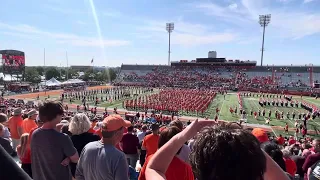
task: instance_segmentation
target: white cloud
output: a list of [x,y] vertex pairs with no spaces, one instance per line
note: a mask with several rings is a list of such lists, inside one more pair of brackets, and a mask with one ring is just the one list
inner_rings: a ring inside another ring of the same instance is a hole
[[75,22],[78,24],[81,25],[85,25],[88,24],[83,21],[79,20]]
[[235,3],[233,3],[228,6],[230,10],[234,10],[237,9],[238,5]]
[[4,32],[3,31],[7,32],[9,30],[17,36],[22,37],[21,35],[26,36],[34,36],[41,37],[50,38],[58,42],[59,43],[71,44],[75,46],[103,46],[101,45],[108,46],[123,46],[128,45],[131,43],[129,41],[123,40],[115,40],[103,39],[101,40],[97,38],[91,37],[87,37],[79,36],[75,34],[64,33],[60,33],[45,31],[35,27],[28,25],[23,24],[17,25],[11,25],[3,23],[0,22],[0,32]]
[[[272,15],[269,29],[274,33],[274,36],[278,36],[284,38],[289,38],[296,39],[315,34],[320,33],[320,12],[308,12],[296,10],[288,9],[284,9],[272,7],[264,0],[241,0],[241,5],[237,4],[237,8],[232,10],[231,10],[229,6],[222,6],[217,4],[211,3],[199,3],[192,6],[200,10],[206,14],[217,17],[218,20],[226,22],[235,24],[242,27],[257,26],[258,18],[260,14],[270,14]],[[304,0],[307,1],[313,1],[311,0]]]
[[103,12],[102,13],[103,16],[112,17],[113,18],[122,16],[122,13],[121,13],[117,11],[109,10],[107,10]]
[[[235,41],[237,37],[237,33],[227,32],[212,32],[210,27],[201,24],[185,22],[180,20],[181,21],[175,21],[175,28],[171,36],[172,38],[172,44],[175,44],[185,46],[194,46],[212,44],[223,43],[228,42]],[[143,33],[149,35],[142,38],[148,38],[152,41],[161,42],[168,36],[165,27],[167,21],[146,21],[146,24],[137,30]]]
[[304,0],[303,4],[304,3],[309,3],[314,1],[316,0]]

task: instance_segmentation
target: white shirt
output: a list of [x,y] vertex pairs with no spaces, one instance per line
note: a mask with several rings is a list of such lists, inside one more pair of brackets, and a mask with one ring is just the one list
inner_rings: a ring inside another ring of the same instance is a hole
[[140,143],[142,142],[145,136],[146,132],[140,131],[142,132],[138,132],[137,135],[138,138]]
[[191,151],[188,145],[184,144],[181,149],[179,154],[177,156],[178,158],[187,163],[189,163],[189,155],[191,152]]

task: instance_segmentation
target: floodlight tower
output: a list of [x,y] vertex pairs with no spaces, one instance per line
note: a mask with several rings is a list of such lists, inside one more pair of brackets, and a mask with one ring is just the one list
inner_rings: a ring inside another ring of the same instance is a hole
[[259,18],[259,23],[263,29],[262,45],[261,54],[261,66],[263,65],[263,61],[264,49],[264,43],[265,35],[265,31],[266,25],[267,27],[270,22],[271,18],[271,14],[266,14],[268,15],[260,15]]
[[174,29],[174,23],[170,22],[172,23],[166,23],[166,29],[169,35],[169,43],[168,58],[168,65],[170,65],[170,60],[171,46],[171,34]]

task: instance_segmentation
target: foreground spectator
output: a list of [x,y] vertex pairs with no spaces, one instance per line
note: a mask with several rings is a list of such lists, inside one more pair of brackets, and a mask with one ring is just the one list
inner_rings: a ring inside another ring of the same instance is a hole
[[[193,180],[194,176],[190,165],[186,163],[179,158],[177,156],[174,156],[168,168],[165,173],[165,176],[167,180],[181,180],[179,179],[188,180]],[[174,126],[166,128],[162,132],[161,130],[158,147],[160,148],[167,143],[170,139],[181,131],[180,129]],[[147,159],[144,165],[141,170],[139,177],[139,180],[146,180],[145,174],[146,168],[149,162],[153,155],[150,155]],[[178,155],[181,149],[177,152]]]
[[297,167],[295,162],[292,160],[290,156],[291,156],[291,154],[289,150],[285,149],[282,150],[283,155],[283,159],[284,159],[287,172],[293,177],[294,177],[297,171]]
[[159,135],[159,125],[157,124],[152,124],[151,126],[152,134],[146,135],[143,141],[142,145],[142,149],[145,149],[147,151],[146,158],[150,155],[154,154],[157,150],[158,149]]
[[139,132],[138,132],[137,136],[139,140],[140,155],[139,157],[140,165],[143,166],[145,162],[146,152],[146,150],[144,149],[142,149],[142,144],[143,140],[147,133],[148,128],[147,127],[146,125],[143,125],[141,130],[143,131]]
[[313,165],[319,161],[320,161],[320,140],[313,140],[313,144],[312,142],[314,152],[316,153],[314,154],[312,154],[307,157],[302,167],[303,170],[305,174],[304,178],[307,179],[307,173],[309,168]]
[[134,127],[132,126],[131,126],[127,128],[128,132],[127,133],[123,135],[122,139],[120,142],[120,146],[122,150],[125,154],[127,159],[130,166],[135,169],[136,168],[136,164],[139,158],[138,147],[139,149],[139,140],[137,136],[133,134]]
[[12,146],[14,150],[15,151],[16,151],[16,147],[20,144],[20,138],[23,133],[22,123],[23,123],[22,113],[22,109],[21,108],[17,108],[13,110],[12,116],[13,117],[9,118],[8,125],[8,127],[10,130],[12,142]]
[[281,150],[278,145],[272,142],[268,141],[262,144],[261,143],[261,148],[278,164],[282,169],[282,170],[286,172],[286,167],[285,162],[283,158],[283,154]]
[[62,105],[60,103],[51,101],[47,101],[39,107],[39,119],[45,123],[42,126],[34,131],[31,138],[31,151],[32,169],[32,173],[34,180],[71,180],[72,176],[68,164],[68,159],[72,162],[77,163],[78,159],[78,154],[71,141],[68,135],[61,133],[56,130],[56,125],[60,122],[64,112]]
[[224,129],[209,127],[201,131],[202,127],[216,123],[213,121],[200,121],[196,120],[189,126],[180,133],[175,136],[167,143],[158,150],[148,164],[146,171],[146,179],[151,180],[155,179],[160,180],[165,179],[165,173],[170,163],[178,151],[185,142],[195,136],[200,131],[196,138],[191,155],[190,161],[195,177],[200,180],[214,179],[221,180],[261,180],[265,179],[272,180],[287,180],[288,177],[282,170],[269,156],[260,149],[260,145],[256,138],[252,134],[245,130],[233,129]]
[[31,158],[31,151],[29,141],[29,135],[28,133],[24,133],[21,137],[21,143],[22,144],[18,145],[17,150],[18,155],[21,161],[21,168],[32,178]]
[[115,146],[119,143],[123,136],[124,128],[131,126],[131,122],[125,120],[119,115],[110,115],[103,120],[101,130],[102,136],[102,140],[88,143],[84,148],[81,154],[80,159],[77,166],[76,173],[76,180],[98,180],[105,179],[124,180],[128,180],[129,167],[124,153],[118,150]]
[[10,138],[11,135],[9,129],[6,127],[8,122],[8,118],[6,114],[2,113],[0,113],[0,124],[3,124],[4,126],[4,134],[1,136],[0,137],[6,138]]
[[35,110],[31,110],[28,114],[28,118],[24,119],[22,125],[24,133],[30,133],[32,129],[36,128],[37,126],[36,122],[35,121],[38,115],[38,112]]
[[3,180],[32,180],[17,164],[12,157],[11,158],[7,152],[6,152],[2,146],[0,146],[0,157],[1,161],[0,166],[1,173],[0,174],[0,179]]
[[5,132],[4,129],[5,129],[4,125],[0,124],[0,144],[6,151],[9,155],[11,155],[15,152],[14,151],[10,143],[10,140],[7,138],[5,138],[3,137]]
[[[184,144],[181,149],[177,156],[179,158],[185,162],[189,162],[189,156],[191,152],[191,151],[190,147],[186,144]],[[172,121],[170,124],[170,126],[174,126],[180,129],[181,132],[183,129],[183,123],[179,120],[174,120],[176,121]]]
[[[69,131],[72,135],[71,134],[71,139],[75,148],[77,149],[78,154],[81,154],[82,151],[85,146],[86,145],[90,142],[101,140],[99,136],[88,132],[91,126],[91,122],[90,122],[88,117],[84,114],[82,113],[78,113],[80,114],[76,114],[71,120],[69,124]],[[74,163],[71,163],[70,166],[71,166],[71,170],[73,177],[75,177],[76,165],[78,164]]]

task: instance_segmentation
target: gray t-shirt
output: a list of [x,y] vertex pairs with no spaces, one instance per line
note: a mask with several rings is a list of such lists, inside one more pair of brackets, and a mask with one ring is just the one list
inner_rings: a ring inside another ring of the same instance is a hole
[[68,135],[58,132],[53,129],[45,129],[39,128],[33,132],[31,139],[31,152],[32,168],[33,180],[71,180],[72,178],[71,172],[69,166],[64,166],[60,163],[67,157],[73,156],[76,152],[72,142]]
[[129,166],[126,159],[125,154],[117,149],[111,145],[104,144],[100,141],[94,141],[96,142],[91,142],[86,145],[83,150],[80,157],[79,161],[77,165],[76,174],[76,179],[79,180],[128,180],[128,170]]

